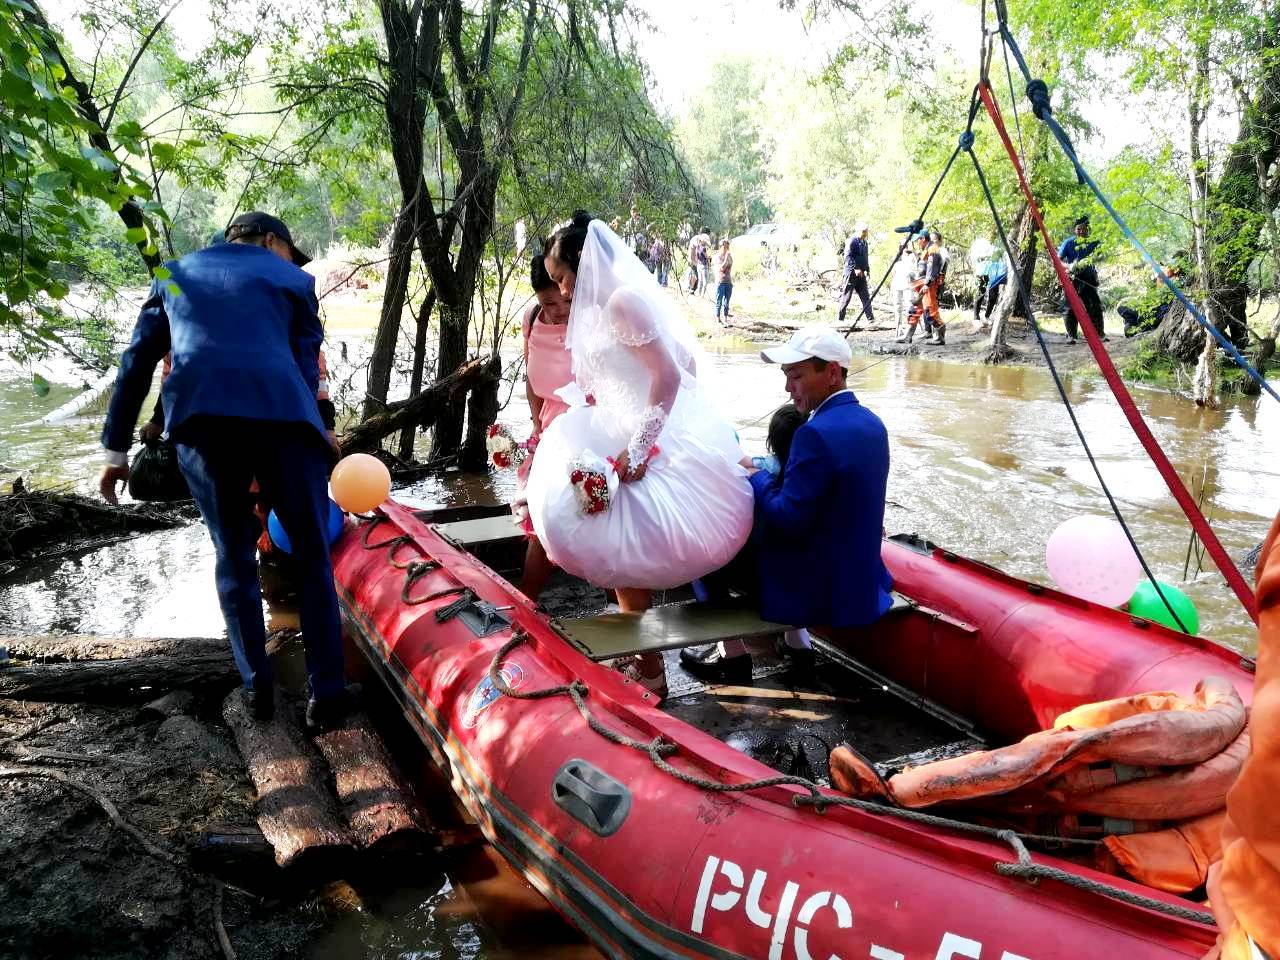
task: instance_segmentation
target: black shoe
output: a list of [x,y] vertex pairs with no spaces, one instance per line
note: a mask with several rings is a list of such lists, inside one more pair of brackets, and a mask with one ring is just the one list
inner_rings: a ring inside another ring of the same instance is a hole
[[815,665],[815,655],[812,648],[793,647],[787,644],[782,639],[775,644],[775,650],[779,658],[788,664],[788,668],[796,672],[812,673]]
[[313,735],[320,734],[339,726],[345,717],[357,708],[361,692],[360,684],[348,684],[341,693],[321,698],[312,697],[308,702],[305,715],[305,725],[308,733]]
[[698,651],[686,648],[681,650],[680,658],[682,667],[688,672],[705,683],[716,684],[749,685],[752,679],[752,661],[749,653],[730,657],[722,656],[717,645],[713,645]]
[[245,699],[251,715],[256,721],[265,722],[271,721],[274,716],[274,685],[258,690],[245,689]]

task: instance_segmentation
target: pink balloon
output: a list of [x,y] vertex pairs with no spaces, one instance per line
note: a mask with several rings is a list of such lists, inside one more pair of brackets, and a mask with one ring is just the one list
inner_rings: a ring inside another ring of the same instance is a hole
[[1128,601],[1141,578],[1141,566],[1121,526],[1113,519],[1091,515],[1072,518],[1060,524],[1049,539],[1046,548],[1046,562],[1051,576],[1063,592],[1106,606],[1114,607]]

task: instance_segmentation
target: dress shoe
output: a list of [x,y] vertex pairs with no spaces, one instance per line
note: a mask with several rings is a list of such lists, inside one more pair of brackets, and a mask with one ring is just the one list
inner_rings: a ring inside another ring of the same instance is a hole
[[688,672],[705,683],[715,684],[750,685],[752,678],[752,663],[750,654],[744,654],[728,657],[722,655],[717,645],[713,645],[699,652],[687,648],[682,650],[680,656],[682,667]]
[[274,713],[274,686],[268,686],[260,690],[245,689],[245,697],[250,713],[256,721],[267,722],[273,719]]
[[308,702],[305,715],[305,725],[308,733],[315,735],[326,732],[340,725],[347,716],[357,708],[361,692],[360,684],[350,684],[340,693],[320,698],[312,697]]
[[813,649],[809,647],[793,647],[783,641],[779,640],[774,647],[779,658],[786,662],[789,668],[797,672],[812,673],[815,665],[815,655]]

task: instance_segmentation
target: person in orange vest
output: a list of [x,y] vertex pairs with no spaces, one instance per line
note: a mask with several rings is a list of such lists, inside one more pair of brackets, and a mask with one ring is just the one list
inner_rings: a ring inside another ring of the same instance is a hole
[[932,327],[932,337],[928,342],[939,345],[945,345],[945,326],[940,315],[938,294],[945,275],[940,235],[936,242],[931,242],[929,235],[923,233],[917,236],[917,246],[919,257],[917,277],[911,284],[919,300],[918,305],[913,308],[908,318],[907,334],[896,338],[899,343],[911,343],[921,317],[925,317],[926,335]]
[[1210,869],[1207,889],[1220,932],[1217,944],[1205,960],[1280,960],[1280,809],[1275,802],[1280,793],[1280,515],[1277,515],[1262,549],[1257,567],[1256,596],[1259,612],[1256,674],[1250,722],[1251,752],[1235,784],[1227,795],[1227,817],[1222,833],[1223,855]]

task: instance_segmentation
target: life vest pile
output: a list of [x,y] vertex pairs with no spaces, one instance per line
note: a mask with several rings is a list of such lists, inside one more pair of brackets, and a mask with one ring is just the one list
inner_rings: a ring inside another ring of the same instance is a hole
[[961,807],[1032,832],[1102,839],[1099,867],[1121,870],[1143,883],[1172,892],[1189,892],[1204,883],[1209,864],[1220,855],[1220,832],[1226,796],[1249,753],[1247,711],[1234,687],[1224,679],[1209,676],[1198,684],[1193,698],[1162,691],[1081,706],[1057,718],[1052,730],[1039,732],[1009,746],[909,768],[885,780],[849,746],[839,746],[830,755],[833,787],[856,797],[881,798],[906,808]]

